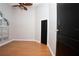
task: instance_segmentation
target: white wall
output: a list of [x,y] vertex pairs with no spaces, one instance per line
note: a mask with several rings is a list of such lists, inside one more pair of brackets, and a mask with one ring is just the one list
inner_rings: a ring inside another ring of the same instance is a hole
[[9,28],[9,40],[13,39],[12,38],[12,28],[13,30],[12,25],[12,19],[13,21],[12,16],[12,7],[6,3],[0,3],[0,10],[3,14],[3,15],[9,22],[10,23]]
[[35,39],[35,8],[36,7],[33,6],[29,7],[27,11],[25,10],[23,10],[19,8],[14,8],[13,10],[14,15],[13,18],[14,16],[13,20],[14,19],[13,23],[14,25],[13,26],[14,30],[13,35],[13,39]]
[[56,8],[56,3],[49,4],[43,3],[41,4],[39,4],[36,9],[36,25],[35,29],[36,27],[35,33],[36,31],[35,39],[39,41],[41,41],[41,20],[43,20],[47,19],[48,23],[48,25],[47,32],[48,30],[47,35],[47,40],[48,42],[47,43],[51,50],[52,53],[53,51],[53,55],[56,55],[56,21],[57,23],[56,16],[56,11],[57,13]]
[[46,20],[46,18],[49,23],[49,5],[46,3],[40,3],[36,8],[36,21],[35,19],[36,26],[35,24],[36,28],[35,26],[35,31],[36,35],[35,33],[35,39],[39,41],[41,41],[41,20]]
[[50,47],[53,52],[54,55],[56,55],[56,32],[57,22],[57,18],[56,20],[57,16],[56,13],[57,15],[56,4],[57,3],[52,3],[54,4],[49,4],[49,41],[48,42],[50,43],[48,43]]

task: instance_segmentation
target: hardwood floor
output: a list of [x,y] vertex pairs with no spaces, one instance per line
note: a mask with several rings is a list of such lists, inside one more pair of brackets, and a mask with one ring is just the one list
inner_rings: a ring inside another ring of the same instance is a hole
[[48,45],[41,44],[36,42],[30,41],[14,41],[12,42],[7,44],[1,47],[0,48],[0,56],[51,56],[51,54],[47,46]]

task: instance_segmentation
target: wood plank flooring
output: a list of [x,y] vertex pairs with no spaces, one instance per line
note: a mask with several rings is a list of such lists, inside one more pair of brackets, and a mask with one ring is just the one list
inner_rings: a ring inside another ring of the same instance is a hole
[[48,45],[41,44],[36,42],[30,41],[14,41],[12,42],[7,44],[1,47],[0,48],[0,56],[51,56],[51,54],[47,46]]

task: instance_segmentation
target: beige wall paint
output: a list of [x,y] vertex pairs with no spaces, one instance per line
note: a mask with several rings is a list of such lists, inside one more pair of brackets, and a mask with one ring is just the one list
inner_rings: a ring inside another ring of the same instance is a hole
[[[46,20],[46,18],[49,23],[49,4],[47,3],[40,3],[36,8],[36,17],[35,24],[36,22],[35,29],[35,35],[36,33],[35,38],[36,40],[41,41],[41,22],[42,20]],[[47,26],[48,26],[48,25],[47,24]]]
[[13,24],[14,30],[13,35],[13,39],[35,39],[35,7],[31,6],[32,7],[28,8],[27,12],[26,10],[23,10],[19,8],[14,8],[13,13],[14,11],[14,15],[13,18],[14,16],[13,20],[14,18],[13,22],[14,26]]
[[49,4],[49,45],[51,49],[52,50],[54,55],[56,55],[56,33],[57,21],[57,14],[56,3],[52,3],[54,4]]

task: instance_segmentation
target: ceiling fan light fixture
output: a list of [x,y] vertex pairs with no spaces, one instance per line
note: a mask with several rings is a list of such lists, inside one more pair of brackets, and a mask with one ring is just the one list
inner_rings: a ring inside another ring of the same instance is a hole
[[25,6],[31,6],[33,4],[31,3],[18,3],[18,5],[13,5],[13,7],[18,7],[22,9],[27,10],[27,7]]

